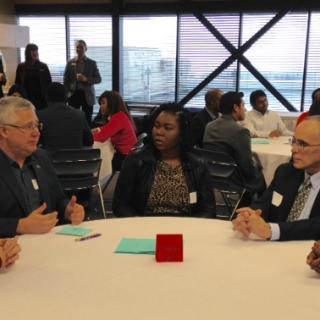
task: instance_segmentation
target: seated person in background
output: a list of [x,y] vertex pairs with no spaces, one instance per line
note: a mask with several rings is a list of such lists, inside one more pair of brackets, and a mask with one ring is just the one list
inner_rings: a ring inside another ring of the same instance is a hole
[[84,146],[92,146],[93,142],[93,137],[83,111],[75,109],[66,105],[66,96],[64,87],[61,83],[54,82],[49,85],[47,89],[46,96],[48,106],[44,109],[37,112],[38,113],[39,121],[43,123],[43,128],[40,139],[40,143],[43,148],[52,151],[57,149],[72,148],[80,148]]
[[222,97],[220,101],[220,111],[222,116],[216,120],[208,124],[205,130],[203,143],[206,149],[211,150],[217,150],[217,147],[224,147],[223,151],[229,154],[234,159],[238,166],[238,170],[241,175],[238,180],[233,182],[244,187],[252,194],[256,193],[261,194],[265,189],[265,181],[260,167],[254,162],[251,147],[251,143],[250,134],[248,130],[237,123],[237,121],[242,121],[245,117],[245,109],[242,92],[227,92]]
[[100,109],[102,115],[108,122],[103,127],[99,127],[92,130],[94,134],[94,141],[103,142],[110,138],[115,149],[115,153],[112,160],[112,171],[121,171],[122,163],[125,158],[130,152],[132,148],[137,142],[134,123],[132,118],[122,98],[118,92],[114,91],[105,91],[99,98]]
[[84,208],[77,204],[74,195],[70,201],[65,197],[50,161],[45,151],[37,148],[41,128],[33,105],[25,99],[16,97],[7,97],[0,99],[0,237],[12,237],[18,234],[34,233],[38,234],[48,232],[60,221],[68,220],[73,224],[78,224],[84,220]]
[[209,176],[205,162],[191,152],[187,112],[177,104],[162,104],[154,113],[150,123],[152,132],[148,132],[151,139],[148,145],[138,152],[129,156],[125,161],[119,176],[115,190],[113,202],[113,211],[115,215],[120,217],[131,216],[145,216],[149,215],[215,217],[215,207],[214,196],[209,184]]
[[310,117],[301,123],[296,129],[294,137],[292,141],[292,162],[280,165],[276,171],[273,181],[260,199],[259,199],[248,208],[237,209],[238,215],[233,222],[234,230],[240,231],[245,237],[256,236],[264,240],[308,240],[320,238],[320,196],[319,192],[320,186],[320,117]]
[[261,90],[257,90],[252,92],[250,96],[250,104],[252,105],[253,109],[246,114],[246,119],[243,124],[250,131],[251,137],[261,137],[265,138],[269,137],[292,136],[293,132],[288,130],[278,114],[274,111],[268,110],[268,100],[266,94]]
[[313,246],[311,252],[308,254],[307,259],[307,263],[310,267],[312,269],[318,273],[320,273],[320,241],[316,241]]
[[205,108],[200,111],[195,115],[191,121],[191,136],[193,140],[195,145],[202,147],[203,138],[206,125],[210,122],[218,118],[219,116],[219,105],[222,94],[223,96],[223,91],[219,89],[211,89],[206,92],[205,98]]
[[21,250],[20,246],[17,242],[17,238],[12,238],[10,239],[0,239],[0,270],[4,270],[6,269],[15,263],[15,262],[19,257],[19,253]]
[[298,117],[297,121],[296,126],[306,119],[309,116],[316,115],[320,115],[320,88],[318,88],[314,90],[312,94],[312,103],[309,109],[309,111],[304,112]]
[[10,88],[7,95],[10,96],[20,97],[23,98],[27,99],[27,95],[26,91],[23,86],[17,84],[13,84]]

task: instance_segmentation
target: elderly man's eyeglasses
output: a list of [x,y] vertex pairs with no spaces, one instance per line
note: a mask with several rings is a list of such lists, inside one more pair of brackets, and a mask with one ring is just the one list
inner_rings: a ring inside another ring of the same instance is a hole
[[43,128],[43,124],[41,123],[36,124],[32,123],[30,123],[22,126],[10,124],[5,124],[3,125],[15,128],[23,130],[21,131],[26,131],[31,132],[36,129],[38,129],[40,132]]
[[291,141],[291,145],[295,145],[302,149],[308,148],[309,147],[313,147],[320,146],[320,144],[314,144],[312,145],[302,140],[298,139],[297,139],[294,137],[292,137]]

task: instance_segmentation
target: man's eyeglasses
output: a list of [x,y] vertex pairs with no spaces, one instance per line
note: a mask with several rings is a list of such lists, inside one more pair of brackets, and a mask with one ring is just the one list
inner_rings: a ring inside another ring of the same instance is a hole
[[312,147],[320,146],[320,144],[314,144],[312,145],[302,140],[298,139],[297,139],[294,137],[292,137],[291,141],[291,145],[295,145],[304,150],[305,148]]
[[41,123],[36,124],[32,123],[30,123],[22,126],[10,124],[4,124],[5,126],[9,126],[15,128],[20,129],[24,131],[28,131],[30,132],[36,129],[38,129],[40,132],[43,128],[43,124]]

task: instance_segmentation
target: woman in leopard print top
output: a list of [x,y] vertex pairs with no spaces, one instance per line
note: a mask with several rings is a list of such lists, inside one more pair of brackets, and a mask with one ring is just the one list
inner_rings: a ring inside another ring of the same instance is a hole
[[152,138],[147,147],[135,154],[129,156],[123,165],[114,194],[113,205],[114,214],[118,216],[145,216],[150,215],[215,217],[215,205],[214,196],[210,184],[206,165],[204,161],[190,151],[189,124],[187,111],[176,104],[164,104],[159,107],[153,115],[149,134]]

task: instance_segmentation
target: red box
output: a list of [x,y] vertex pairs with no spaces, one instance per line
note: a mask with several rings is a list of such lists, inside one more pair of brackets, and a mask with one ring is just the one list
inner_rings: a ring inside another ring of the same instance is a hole
[[183,235],[181,234],[158,234],[156,237],[156,261],[159,262],[182,262],[183,260]]

